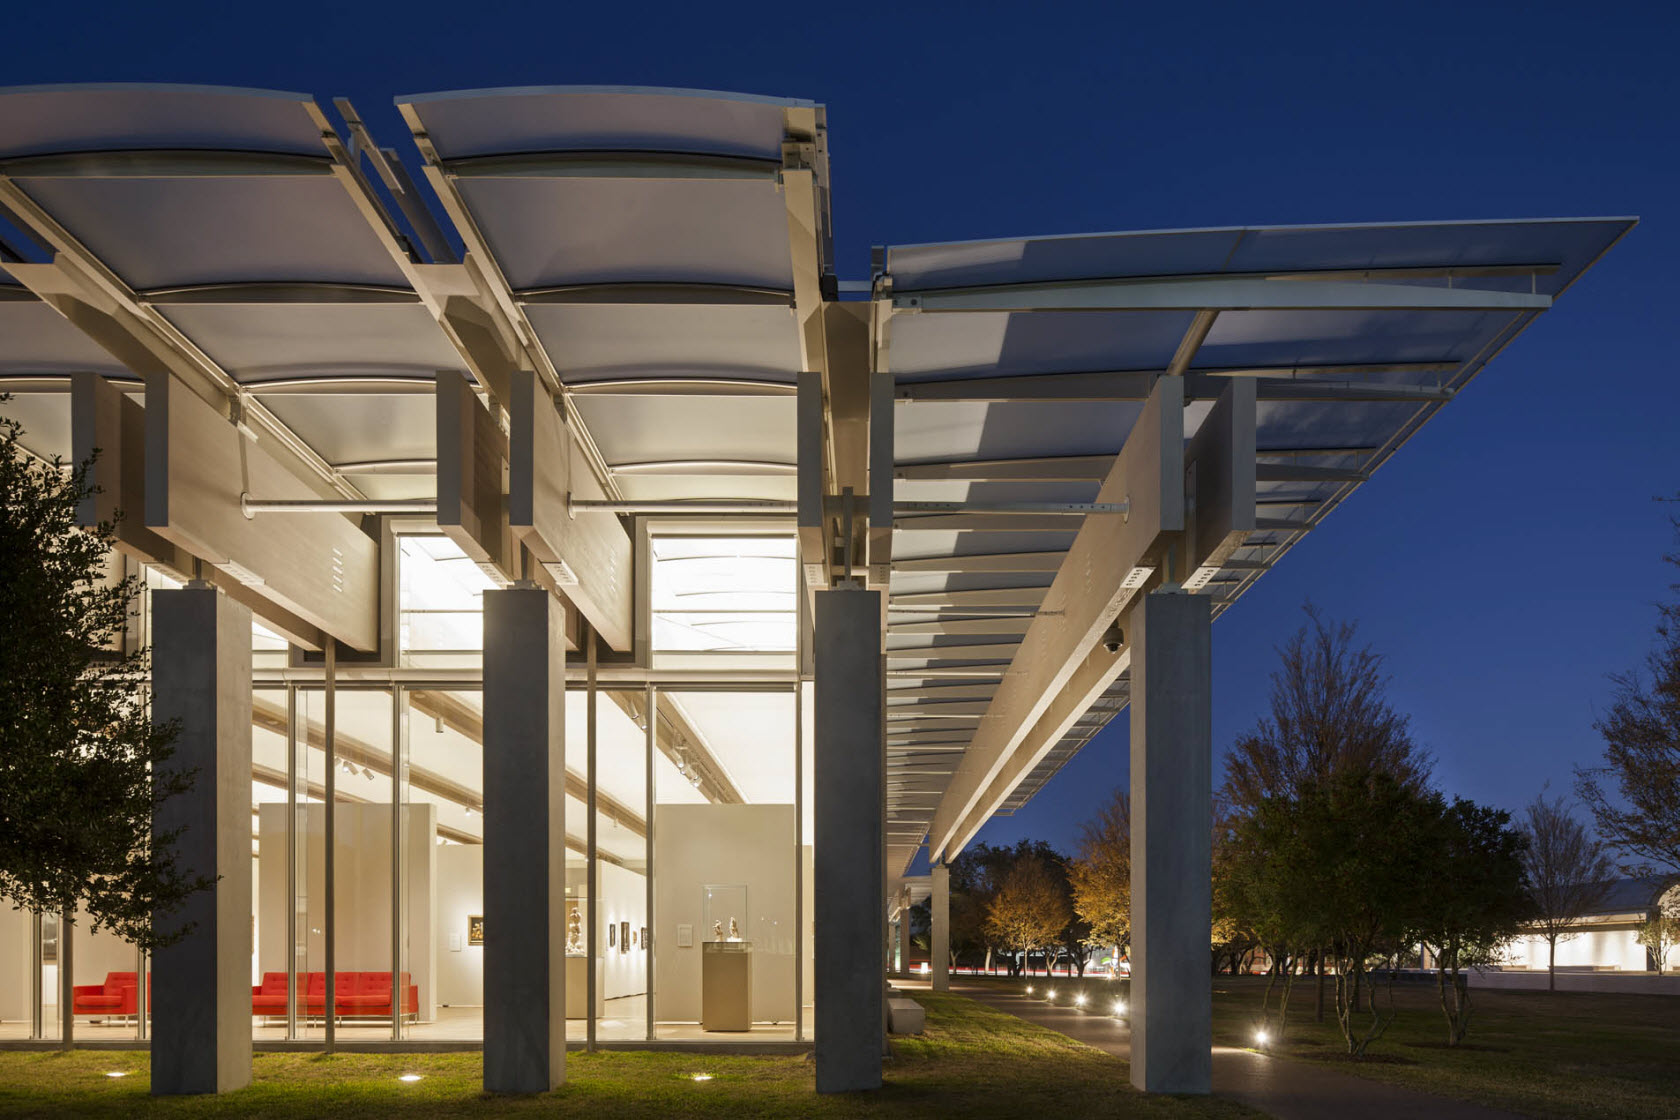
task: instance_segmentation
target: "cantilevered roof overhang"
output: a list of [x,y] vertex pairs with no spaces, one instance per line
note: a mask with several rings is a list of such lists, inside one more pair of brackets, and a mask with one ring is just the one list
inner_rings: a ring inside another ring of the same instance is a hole
[[[1217,403],[1236,385],[1251,394],[1254,524],[1237,542],[1178,578],[1225,609],[1348,496],[1631,227],[1632,219],[1606,219],[1239,228],[1080,235],[890,248],[874,292],[880,311],[878,361],[895,385],[894,499],[971,503],[1091,503],[1116,482],[1115,463],[1158,381],[1169,376],[1182,383],[1184,442],[1193,446]],[[1105,657],[1094,633],[1048,635],[1090,581],[1068,569],[1070,550],[1100,514],[940,514],[900,518],[895,522],[888,659],[902,720],[895,762],[925,783],[894,809],[892,867],[909,861],[924,832],[931,856],[955,854],[991,815],[1018,807],[1127,703],[1127,650]],[[935,796],[926,775],[944,778]]]
[[[207,469],[193,484],[238,508],[239,463],[260,459],[279,496],[421,501],[439,495],[439,417],[450,377],[504,410],[531,383],[562,415],[570,486],[609,501],[801,501],[801,405],[816,402],[819,499],[853,488],[868,535],[856,558],[888,596],[888,847],[897,874],[925,841],[934,856],[955,854],[991,814],[1016,809],[1127,703],[1127,649],[1102,644],[1103,625],[1133,593],[1169,576],[1225,608],[1324,518],[1634,224],[1622,218],[1243,228],[1098,234],[890,247],[868,283],[840,284],[833,267],[825,109],[809,101],[639,87],[539,87],[398,97],[407,141],[375,138],[350,103],[268,91],[143,85],[0,89],[0,381],[40,453],[72,453],[71,385],[113,387],[136,407],[143,385],[184,387],[230,425],[194,436],[233,470]],[[350,592],[377,587],[377,562],[337,513],[290,519],[286,563],[243,520],[183,523],[187,505],[149,508],[141,546],[209,561],[295,641],[377,642],[374,608]],[[1140,494],[1122,459],[1166,434],[1179,443],[1192,515],[1175,553],[1115,557],[1111,539]],[[627,584],[582,570],[566,593],[612,645],[626,636]],[[625,534],[612,513],[582,514],[575,523],[598,555],[623,558]],[[1213,470],[1248,496],[1249,521],[1213,525]],[[838,523],[826,508],[806,578],[827,579]],[[515,576],[491,542],[481,561]]]

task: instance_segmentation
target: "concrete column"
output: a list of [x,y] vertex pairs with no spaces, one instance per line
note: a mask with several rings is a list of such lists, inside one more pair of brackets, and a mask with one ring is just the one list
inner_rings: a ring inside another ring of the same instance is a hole
[[563,607],[544,590],[528,584],[484,593],[484,910],[487,932],[484,950],[484,1087],[487,1092],[530,1093],[555,1089],[565,1080],[565,1032],[564,623]]
[[884,951],[881,908],[884,898],[884,657],[882,651],[882,597],[879,591],[848,589],[817,592],[814,623],[814,972],[816,1088],[821,1093],[880,1088],[884,1044]]
[[1207,945],[1211,921],[1211,686],[1210,599],[1173,590],[1149,593],[1131,613],[1130,716],[1132,847],[1131,1081],[1146,1092],[1207,1094],[1211,1079],[1211,985]]
[[191,787],[155,808],[153,824],[156,833],[176,832],[177,869],[186,877],[209,876],[215,885],[192,895],[179,911],[154,916],[155,928],[164,933],[192,927],[178,942],[158,949],[152,957],[151,1091],[157,1095],[227,1092],[249,1085],[253,1073],[250,993],[252,868],[251,825],[252,628],[250,611],[207,584],[189,584],[185,589],[152,591],[152,712],[156,723],[179,722],[168,770],[196,772]]
[[911,947],[910,934],[910,915],[906,898],[900,905],[897,931],[898,971],[906,976],[911,973],[910,951]]
[[943,863],[936,863],[931,868],[932,893],[930,898],[931,926],[930,948],[932,989],[937,992],[949,991],[950,982],[949,970],[950,954],[949,917],[949,867]]

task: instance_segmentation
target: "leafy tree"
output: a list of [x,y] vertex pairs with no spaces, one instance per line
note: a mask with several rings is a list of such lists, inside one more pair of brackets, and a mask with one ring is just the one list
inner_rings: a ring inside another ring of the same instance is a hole
[[1650,950],[1655,962],[1655,971],[1660,975],[1663,971],[1667,955],[1680,941],[1680,887],[1673,887],[1661,896],[1653,913],[1638,929],[1637,940]]
[[1601,903],[1609,892],[1615,869],[1603,846],[1570,813],[1561,796],[1549,802],[1541,794],[1527,808],[1524,829],[1527,840],[1525,867],[1533,905],[1534,923],[1549,944],[1548,975],[1549,990],[1555,990],[1556,944],[1574,937],[1572,930],[1581,918]]
[[1090,941],[1115,947],[1116,959],[1129,942],[1131,873],[1129,793],[1123,789],[1116,789],[1096,817],[1082,825],[1080,853],[1068,866],[1074,912],[1084,924]]
[[[1615,676],[1616,696],[1606,716],[1594,724],[1605,742],[1604,766],[1577,771],[1577,793],[1595,816],[1598,833],[1616,847],[1642,861],[1680,872],[1680,601],[1660,604],[1655,646],[1646,657],[1647,676],[1636,671]],[[1664,558],[1680,567],[1679,549]],[[1680,519],[1671,519],[1680,537]],[[1680,582],[1670,588],[1680,592]]]
[[1045,859],[1035,853],[1028,853],[1017,859],[1004,877],[989,908],[987,919],[987,933],[1005,948],[1025,956],[1054,944],[1072,917],[1069,901]]
[[1242,822],[1231,810],[1223,798],[1216,798],[1214,805],[1212,847],[1212,922],[1211,939],[1215,974],[1224,964],[1234,976],[1243,971],[1260,945],[1258,937],[1246,921],[1237,888],[1237,871],[1240,859],[1239,827]]
[[[1235,841],[1221,891],[1216,896],[1216,906],[1227,908],[1254,936],[1273,961],[1261,1006],[1261,1025],[1281,1039],[1286,1035],[1289,1003],[1298,961],[1304,947],[1318,942],[1323,920],[1321,895],[1311,880],[1317,872],[1299,829],[1300,800],[1281,796],[1267,796],[1234,826]],[[1272,998],[1282,980],[1275,1029],[1272,1024]]]
[[[1271,677],[1270,714],[1236,742],[1227,758],[1221,800],[1239,822],[1250,817],[1267,797],[1298,798],[1305,789],[1327,783],[1341,773],[1386,773],[1400,784],[1419,791],[1427,787],[1432,761],[1411,739],[1408,720],[1388,704],[1381,656],[1368,646],[1355,646],[1357,628],[1349,622],[1331,622],[1309,603],[1303,608],[1308,620],[1279,651],[1280,664]],[[1317,973],[1317,1019],[1324,1019],[1324,963],[1330,947],[1319,944],[1275,941],[1287,924],[1290,937],[1300,936],[1300,927],[1273,913],[1267,919],[1266,932],[1250,929],[1285,974],[1284,1000],[1286,1006],[1295,965],[1310,959]]]
[[185,927],[160,937],[152,915],[176,911],[189,895],[212,884],[210,878],[186,876],[175,864],[176,834],[151,831],[155,807],[192,785],[193,773],[160,768],[172,754],[176,727],[154,725],[147,704],[149,661],[146,649],[124,649],[127,625],[142,589],[138,576],[108,577],[115,525],[77,526],[77,507],[90,492],[90,461],[71,468],[58,459],[41,460],[22,447],[20,423],[0,417],[0,654],[0,835],[0,898],[21,909],[61,914],[61,946],[70,947],[70,919],[82,910],[95,931],[105,929],[149,951],[181,937]]
[[1472,1008],[1465,969],[1494,962],[1504,944],[1517,934],[1530,909],[1524,879],[1525,835],[1511,825],[1508,813],[1456,798],[1441,815],[1429,865],[1430,881],[1424,900],[1421,940],[1434,950],[1438,993],[1447,1024],[1449,1047],[1462,1041],[1468,1029]]
[[1430,856],[1442,810],[1440,794],[1419,789],[1387,772],[1359,773],[1348,771],[1302,793],[1297,818],[1305,864],[1313,870],[1321,900],[1306,908],[1335,968],[1335,1013],[1350,1056],[1360,1057],[1393,1021],[1392,998],[1387,1015],[1378,1010],[1374,988],[1368,1009],[1361,1006],[1360,989],[1373,958],[1389,956],[1417,940],[1433,873]]

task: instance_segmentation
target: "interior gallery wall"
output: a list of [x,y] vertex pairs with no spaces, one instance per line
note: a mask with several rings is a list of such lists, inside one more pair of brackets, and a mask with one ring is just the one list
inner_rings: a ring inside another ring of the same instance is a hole
[[[391,969],[392,904],[391,847],[392,806],[366,803],[339,803],[335,815],[335,874],[336,968],[340,971],[378,971]],[[404,831],[406,969],[419,990],[420,1019],[434,1019],[437,1002],[437,945],[434,909],[437,869],[434,805],[416,804],[402,807]],[[288,961],[286,844],[287,805],[274,803],[259,806],[259,850],[281,854],[281,858],[258,860],[258,973],[285,971]],[[298,913],[300,926],[307,931],[305,958],[299,961],[300,972],[324,970],[325,805],[316,803],[303,806],[305,843],[298,869]]]
[[[708,886],[745,886],[748,912],[738,916],[742,936],[753,943],[751,1018],[756,1022],[791,1022],[794,1017],[795,906],[795,810],[793,804],[658,804],[654,837],[656,944],[655,980],[656,1020],[689,1023],[701,1019],[701,945],[711,934],[704,928],[704,889]],[[680,944],[679,928],[689,927],[689,945]]]
[[0,1022],[29,1024],[32,1019],[32,1013],[34,952],[32,948],[33,922],[31,913],[0,905]]

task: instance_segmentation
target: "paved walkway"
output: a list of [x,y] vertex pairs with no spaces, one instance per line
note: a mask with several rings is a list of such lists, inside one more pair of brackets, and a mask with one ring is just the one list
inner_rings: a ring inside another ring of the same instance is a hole
[[[1214,1047],[1212,1067],[1214,1094],[1247,1104],[1281,1120],[1434,1120],[1523,1120],[1518,1115],[1348,1075],[1306,1063],[1234,1048]],[[1055,1006],[985,986],[953,983],[953,990],[989,1006],[1059,1032],[1129,1061],[1130,1026],[1109,1016],[1083,1013],[1070,1007]]]

